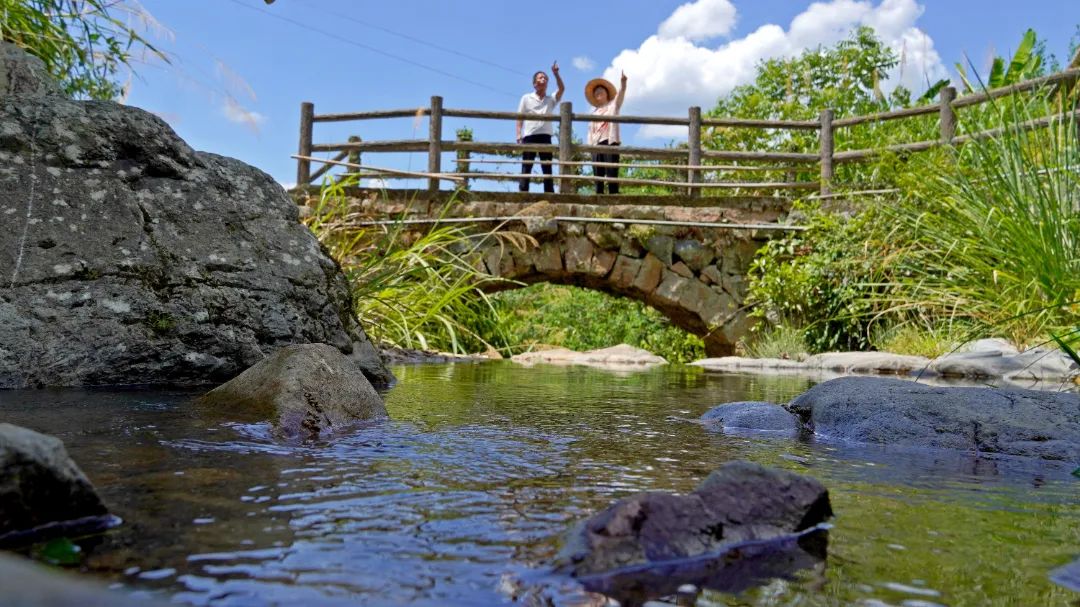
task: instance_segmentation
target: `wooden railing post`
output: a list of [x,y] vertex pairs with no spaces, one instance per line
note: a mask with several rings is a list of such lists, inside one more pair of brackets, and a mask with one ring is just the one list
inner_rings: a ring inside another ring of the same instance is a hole
[[820,193],[827,196],[831,191],[831,185],[834,175],[833,163],[834,159],[833,119],[834,113],[832,109],[822,109],[820,115]]
[[[361,164],[361,151],[354,149],[350,149],[347,153],[347,162],[354,164]],[[348,143],[362,143],[362,137],[355,135],[350,135],[347,139]]]
[[942,143],[951,145],[956,134],[957,124],[957,117],[952,104],[956,97],[956,89],[953,87],[945,87],[940,92],[940,135]]
[[[456,172],[461,173],[467,173],[471,172],[471,153],[467,150],[459,150],[456,154]],[[466,128],[456,130],[456,140],[459,142],[469,142],[473,141],[473,134],[471,130]],[[464,177],[462,184],[462,189],[469,190],[469,181],[468,177]]]
[[[561,102],[560,107],[559,134],[559,147],[558,156],[560,176],[571,175],[572,167],[568,164],[572,159],[573,152],[572,131],[572,102]],[[574,186],[571,179],[559,179],[559,192],[565,194],[574,192]]]
[[[441,96],[432,96],[429,123],[428,173],[441,173],[442,129],[442,116],[443,100]],[[429,191],[438,191],[440,182],[437,178],[429,178]]]
[[[314,107],[312,102],[301,102],[298,155],[308,157],[312,156]],[[304,187],[310,184],[311,178],[311,161],[302,159],[297,159],[297,187]]]
[[[702,161],[701,134],[701,107],[694,106],[689,108],[689,121],[688,144],[689,151],[688,162],[689,166],[700,166]],[[701,171],[694,169],[688,169],[687,176],[687,182],[690,184],[699,183],[701,179]],[[692,185],[688,187],[688,195],[692,197],[696,197],[700,195],[700,189]]]

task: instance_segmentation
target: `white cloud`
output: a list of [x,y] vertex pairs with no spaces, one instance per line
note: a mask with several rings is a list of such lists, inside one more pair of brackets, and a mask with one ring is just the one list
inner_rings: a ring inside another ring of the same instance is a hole
[[682,38],[698,42],[719,36],[727,36],[735,25],[737,13],[735,6],[728,0],[696,0],[679,6],[659,27],[658,32],[660,37],[665,39]]
[[388,181],[382,178],[368,178],[362,180],[362,187],[374,189],[386,189],[390,187],[390,185]]
[[222,107],[222,113],[229,121],[247,126],[257,133],[261,124],[265,122],[265,116],[257,112],[248,110],[242,106],[233,97],[225,97]]
[[[883,42],[902,56],[903,62],[888,73],[881,86],[887,92],[900,83],[919,94],[929,82],[948,76],[930,37],[915,25],[924,8],[913,0],[831,0],[812,3],[785,28],[776,24],[765,24],[742,37],[716,45],[702,44],[705,39],[729,32],[738,16],[729,0],[697,0],[679,7],[659,26],[658,34],[650,36],[637,48],[620,51],[603,74],[608,80],[617,81],[620,71],[625,71],[629,79],[624,113],[643,115],[684,115],[691,104],[708,108],[737,86],[751,82],[756,74],[756,66],[761,60],[796,56],[806,49],[834,44],[863,24],[873,27]],[[676,136],[673,129],[643,127],[638,137]]]
[[577,56],[572,59],[572,64],[576,69],[585,72],[595,69],[595,62],[590,58],[586,56]]

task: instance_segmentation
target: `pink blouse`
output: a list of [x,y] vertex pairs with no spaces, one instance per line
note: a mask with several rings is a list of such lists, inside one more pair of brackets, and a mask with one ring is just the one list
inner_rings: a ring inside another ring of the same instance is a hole
[[[597,145],[602,141],[606,141],[610,144],[621,143],[618,123],[604,121],[590,122],[588,137],[588,145]],[[603,107],[596,107],[592,110],[594,115],[613,116],[617,116],[618,112],[615,100],[613,100]]]

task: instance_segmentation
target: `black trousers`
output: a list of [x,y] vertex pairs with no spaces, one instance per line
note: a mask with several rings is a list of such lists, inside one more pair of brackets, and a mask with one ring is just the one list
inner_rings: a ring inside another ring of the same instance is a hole
[[[524,152],[522,158],[522,174],[529,175],[532,173],[533,161],[538,154],[540,162],[547,162],[541,165],[541,169],[545,176],[544,183],[544,191],[547,193],[554,193],[554,183],[551,177],[552,171],[551,163],[553,156],[550,152]],[[522,138],[522,143],[530,143],[551,144],[552,140],[552,136],[547,134],[533,134]],[[520,192],[525,192],[529,191],[529,178],[526,177],[521,180],[519,187]]]
[[[619,169],[616,167],[594,166],[593,169],[594,176],[603,178],[604,177],[617,178]],[[617,153],[593,153],[592,157],[594,162],[601,163],[618,163],[621,156]],[[605,194],[605,184],[609,194],[619,194],[619,184],[615,182],[596,181],[596,190],[597,194]],[[598,145],[603,145],[618,146],[620,143],[610,143],[606,140],[598,142]]]

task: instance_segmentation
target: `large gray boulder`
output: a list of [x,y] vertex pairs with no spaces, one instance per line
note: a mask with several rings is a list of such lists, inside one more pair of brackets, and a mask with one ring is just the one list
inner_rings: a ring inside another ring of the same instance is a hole
[[575,527],[557,558],[557,570],[575,576],[584,576],[636,565],[658,564],[677,559],[717,552],[746,541],[777,539],[808,529],[827,519],[832,513],[827,490],[816,479],[743,461],[736,461],[720,466],[691,494],[643,493],[625,498]]
[[324,342],[357,359],[372,383],[385,384],[393,380],[354,316],[349,288],[343,273],[307,228],[299,223],[297,206],[270,176],[237,160],[193,150],[161,120],[148,112],[110,102],[75,101],[53,96],[8,95],[0,100],[0,388],[147,383],[212,383],[229,379],[283,345]]
[[962,388],[931,386],[906,380],[847,376],[821,383],[794,399],[788,406],[810,430],[829,438],[895,446],[955,449],[981,453],[996,453],[1059,460],[1080,461],[1080,394],[993,388]]
[[89,518],[107,516],[107,510],[88,479],[68,455],[60,439],[6,423],[0,423],[0,542],[16,533],[51,524],[79,521],[90,524]]
[[388,415],[382,399],[355,364],[333,347],[325,344],[305,344],[285,347],[199,399],[198,404],[202,408],[238,421],[271,421],[276,436],[287,439],[309,439],[339,431],[359,421],[385,419]]

